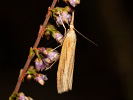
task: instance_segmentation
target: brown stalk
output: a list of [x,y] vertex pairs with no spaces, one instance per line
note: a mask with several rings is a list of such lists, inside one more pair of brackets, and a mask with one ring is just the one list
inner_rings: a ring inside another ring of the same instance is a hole
[[[41,38],[43,35],[46,29],[45,28],[49,20],[51,14],[51,10],[50,9],[53,9],[54,8],[57,1],[58,0],[53,0],[53,2],[51,6],[49,10],[48,8],[48,11],[44,22],[41,28],[40,29],[39,33],[38,31],[38,36],[34,45],[33,48],[37,48],[38,45],[41,39]],[[28,56],[28,58],[26,62],[22,72],[19,78],[18,77],[18,81],[16,85],[15,89],[13,93],[16,93],[14,94],[18,93],[21,83],[25,75],[25,73],[27,70],[32,59],[35,55],[34,53],[32,56]]]

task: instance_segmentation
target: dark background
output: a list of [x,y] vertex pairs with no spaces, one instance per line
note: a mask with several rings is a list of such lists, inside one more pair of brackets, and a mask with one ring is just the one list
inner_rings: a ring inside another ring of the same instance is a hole
[[[133,5],[130,0],[81,0],[81,4],[75,8],[75,28],[79,30],[83,34],[87,37],[92,40],[100,46],[97,47],[86,40],[77,33],[77,42],[75,60],[74,78],[73,85],[73,90],[67,93],[59,95],[56,88],[56,75],[58,64],[58,62],[53,66],[51,70],[42,73],[47,75],[49,79],[43,87],[33,80],[32,79],[29,83],[26,79],[21,85],[20,92],[24,92],[26,96],[31,96],[35,100],[73,100],[79,100],[83,99],[92,100],[133,100],[133,51],[133,39],[132,41],[133,33],[133,15],[132,11]],[[33,46],[36,39],[40,24],[43,24],[44,19],[47,12],[48,6],[51,6],[52,0],[6,0],[0,2],[0,33],[1,37],[0,42],[0,72],[1,79],[0,86],[0,100],[7,100],[12,93],[15,87],[20,70],[24,65],[27,59],[30,47]],[[48,42],[44,36],[39,46],[50,47],[54,47],[58,45],[55,40],[51,38]],[[65,4],[61,2],[56,5],[64,6]],[[64,34],[63,28],[59,28]],[[31,62],[34,64],[34,61]]]

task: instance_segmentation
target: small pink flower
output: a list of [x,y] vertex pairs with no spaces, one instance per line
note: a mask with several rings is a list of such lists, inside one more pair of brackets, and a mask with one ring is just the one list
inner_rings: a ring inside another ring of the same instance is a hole
[[45,68],[45,66],[42,60],[38,58],[36,58],[35,61],[35,66],[37,71],[41,71],[39,70],[43,71]]
[[58,60],[59,56],[59,53],[55,50],[53,51],[48,53],[47,57],[52,61],[54,61]]
[[42,74],[36,74],[35,77],[35,79],[39,84],[44,85],[45,81],[48,80],[47,76]]
[[43,60],[43,61],[47,68],[48,67],[53,63],[53,62],[58,60],[59,58],[59,54],[55,49],[54,51],[50,51],[45,59],[44,57]]
[[61,44],[63,41],[63,36],[59,31],[55,31],[52,36],[53,36],[54,39]]
[[61,15],[56,17],[56,21],[57,25],[63,25],[63,16]]

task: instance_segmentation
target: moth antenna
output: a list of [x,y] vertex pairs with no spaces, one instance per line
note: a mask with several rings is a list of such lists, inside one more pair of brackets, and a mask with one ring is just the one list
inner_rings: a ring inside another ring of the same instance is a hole
[[75,28],[74,29],[75,31],[87,40],[93,44],[98,47],[98,45],[94,42],[85,36],[81,33]]
[[85,36],[81,33],[75,28],[74,27],[74,12],[72,12],[72,19],[70,24],[67,25],[70,26],[70,29],[73,29],[83,37],[87,40],[93,44],[98,47],[98,45],[94,42]]

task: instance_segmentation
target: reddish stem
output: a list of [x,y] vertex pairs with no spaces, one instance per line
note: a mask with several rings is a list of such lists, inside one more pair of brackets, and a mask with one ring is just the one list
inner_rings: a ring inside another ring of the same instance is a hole
[[[18,79],[18,81],[15,88],[14,92],[15,94],[18,93],[22,80],[24,75],[27,70],[32,59],[35,55],[34,53],[32,56],[28,56],[28,58],[26,62],[21,75]],[[38,45],[41,39],[41,38],[43,35],[45,31],[45,28],[49,20],[51,14],[51,10],[48,10],[46,17],[41,29],[40,28],[40,33],[39,31],[38,36],[34,45],[33,48],[37,48]],[[57,1],[58,0],[53,0],[53,2],[50,9],[53,9],[54,8]]]

